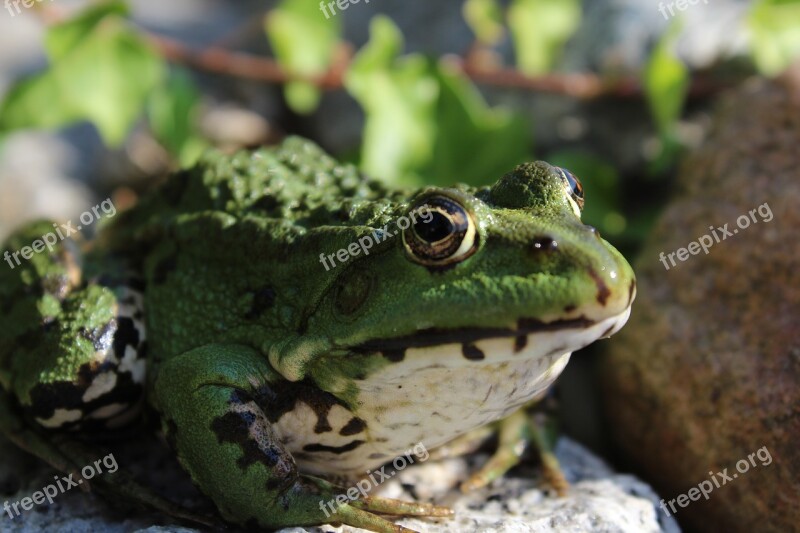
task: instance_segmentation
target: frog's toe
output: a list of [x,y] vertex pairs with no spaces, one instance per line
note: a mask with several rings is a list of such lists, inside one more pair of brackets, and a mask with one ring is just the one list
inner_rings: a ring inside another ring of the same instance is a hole
[[381,533],[415,532],[413,530],[403,527],[378,516],[380,514],[399,516],[433,517],[448,518],[453,516],[454,512],[451,508],[418,502],[407,502],[393,499],[373,497],[366,497],[340,506],[337,510],[336,517],[347,525]]

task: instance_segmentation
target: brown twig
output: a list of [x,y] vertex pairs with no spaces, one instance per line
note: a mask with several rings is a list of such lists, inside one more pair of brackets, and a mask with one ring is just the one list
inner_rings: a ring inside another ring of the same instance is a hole
[[[272,58],[234,51],[215,46],[196,51],[173,39],[148,33],[148,38],[165,58],[172,62],[209,72],[269,83],[282,84],[293,81],[304,81],[312,83],[325,90],[334,90],[342,88],[344,74],[352,56],[352,46],[346,43],[339,52],[332,68],[322,76],[305,76],[287,72]],[[559,94],[578,99],[593,99],[603,96],[626,97],[639,97],[642,93],[641,85],[637,79],[630,77],[622,77],[614,79],[604,79],[594,73],[558,73],[530,77],[512,68],[501,66],[478,66],[458,57],[446,57],[445,62],[479,84],[499,87],[518,88],[533,91]],[[706,96],[720,91],[730,85],[697,78],[692,81],[689,94],[693,96]]]

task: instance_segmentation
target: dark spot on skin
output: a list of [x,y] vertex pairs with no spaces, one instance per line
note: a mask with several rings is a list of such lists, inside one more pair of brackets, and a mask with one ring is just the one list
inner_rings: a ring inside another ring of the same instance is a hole
[[78,334],[91,342],[95,351],[104,352],[108,350],[114,342],[115,333],[121,337],[130,333],[118,330],[116,319],[112,319],[103,325],[92,330],[88,330],[82,327],[78,330]]
[[276,298],[276,292],[271,286],[266,286],[252,292],[253,298],[251,307],[245,316],[248,320],[259,318],[263,313],[274,305]]
[[414,500],[420,500],[420,498],[416,490],[416,486],[406,483],[402,483],[401,486],[411,497]]
[[[377,352],[385,353],[391,350],[405,350],[409,348],[419,348],[456,343],[472,343],[489,338],[516,337],[521,334],[528,334],[549,331],[557,331],[565,329],[584,329],[594,325],[594,321],[582,317],[545,322],[537,319],[529,318],[518,319],[518,329],[494,328],[428,329],[419,331],[411,335],[389,339],[379,339],[367,342],[349,349],[352,353],[359,354],[371,355]],[[437,368],[435,365],[427,368]]]
[[524,349],[527,345],[528,339],[527,335],[520,335],[515,338],[514,347],[514,354],[518,353]]
[[314,443],[316,444],[308,444],[303,447],[303,450],[309,452],[330,452],[339,455],[353,450],[364,444],[365,441],[359,440],[354,440],[346,445],[335,447]]
[[242,470],[246,470],[250,465],[260,463],[271,469],[283,460],[281,448],[273,444],[261,444],[251,436],[250,431],[251,425],[260,423],[257,414],[249,411],[237,412],[230,411],[215,419],[211,424],[211,429],[216,435],[219,443],[230,443],[237,444],[241,449],[243,455],[237,460],[237,464]]
[[267,213],[271,213],[280,207],[280,203],[274,195],[270,194],[265,194],[254,203],[253,206],[254,208],[266,211]]
[[576,306],[571,304],[572,305],[569,305],[565,306],[564,311],[568,313],[573,312],[576,308]]
[[361,419],[357,417],[354,417],[340,430],[339,434],[342,436],[351,436],[359,433],[363,431],[366,427],[366,423]]
[[611,294],[611,292],[608,288],[605,282],[593,269],[589,269],[589,274],[592,278],[596,285],[598,290],[596,298],[601,305],[605,306],[608,298]]
[[379,453],[373,453],[368,456],[369,459],[383,459],[389,457],[385,454]]
[[140,338],[139,332],[135,326],[132,318],[126,317],[119,317],[117,330],[113,342],[114,351],[118,359],[122,360],[126,351],[126,346],[137,348],[139,344]]
[[154,269],[153,280],[155,284],[163,284],[167,279],[168,275],[176,269],[177,265],[177,259],[175,255],[161,259]]
[[381,352],[384,357],[391,362],[395,363],[402,362],[405,358],[405,349],[388,349]]
[[330,409],[335,405],[339,405],[349,410],[346,405],[333,395],[320,389],[310,380],[304,380],[299,382],[278,381],[274,383],[264,385],[257,390],[254,395],[254,401],[263,411],[270,423],[275,423],[285,414],[295,409],[298,402],[306,403],[318,417],[314,430],[316,434],[333,431],[327,419]]
[[473,344],[462,344],[462,353],[465,358],[469,360],[478,361],[485,359],[485,355],[478,347]]

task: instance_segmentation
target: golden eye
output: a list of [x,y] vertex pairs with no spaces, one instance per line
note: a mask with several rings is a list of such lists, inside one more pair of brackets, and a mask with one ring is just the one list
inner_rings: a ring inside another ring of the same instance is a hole
[[582,211],[584,206],[584,195],[583,188],[579,179],[566,169],[558,168],[564,180],[573,200],[577,205],[580,211]]
[[434,196],[423,199],[410,209],[409,216],[414,222],[403,233],[403,241],[407,252],[412,259],[421,264],[431,266],[446,266],[464,260],[477,250],[478,243],[476,226],[469,212],[453,199],[445,196]]

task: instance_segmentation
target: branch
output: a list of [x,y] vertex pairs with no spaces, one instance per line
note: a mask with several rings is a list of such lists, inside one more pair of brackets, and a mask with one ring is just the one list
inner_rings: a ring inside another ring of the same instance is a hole
[[[148,38],[165,58],[172,62],[185,65],[208,72],[274,84],[283,84],[294,81],[303,81],[311,83],[324,90],[334,90],[343,88],[343,75],[349,65],[353,52],[353,45],[345,44],[337,51],[333,66],[327,73],[319,76],[305,76],[287,72],[273,59],[246,53],[233,51],[214,45],[198,52],[173,39],[148,33]],[[524,89],[538,92],[558,94],[582,100],[589,100],[604,96],[629,98],[642,96],[642,88],[638,79],[631,77],[604,79],[594,73],[557,73],[531,77],[511,68],[501,66],[481,67],[459,57],[448,57],[444,60],[476,83],[489,86]],[[714,94],[728,87],[729,85],[700,78],[695,78],[688,94],[696,97]]]

